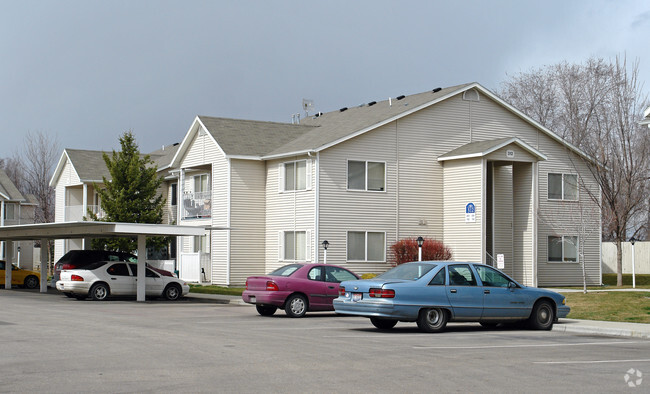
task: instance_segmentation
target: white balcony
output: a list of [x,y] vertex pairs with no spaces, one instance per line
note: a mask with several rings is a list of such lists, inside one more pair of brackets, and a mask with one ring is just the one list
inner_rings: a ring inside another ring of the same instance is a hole
[[211,191],[205,191],[207,192],[186,193],[183,197],[182,217],[183,219],[200,218],[211,218]]
[[[88,217],[88,212],[83,210],[83,205],[71,205],[65,207],[65,222],[78,221],[83,221],[83,217]],[[87,208],[101,219],[105,216],[105,214],[101,207],[96,205],[88,205]]]

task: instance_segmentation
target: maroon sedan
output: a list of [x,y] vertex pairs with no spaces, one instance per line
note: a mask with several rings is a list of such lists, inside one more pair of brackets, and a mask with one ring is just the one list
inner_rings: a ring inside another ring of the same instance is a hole
[[277,269],[265,276],[252,276],[247,278],[246,289],[242,295],[243,300],[248,303],[256,305],[256,309],[260,315],[267,316],[273,315],[278,308],[283,308],[289,317],[302,317],[308,311],[334,311],[332,301],[338,297],[339,283],[346,280],[355,280],[359,277],[352,272],[339,266],[320,264],[303,264],[297,263],[286,265]]

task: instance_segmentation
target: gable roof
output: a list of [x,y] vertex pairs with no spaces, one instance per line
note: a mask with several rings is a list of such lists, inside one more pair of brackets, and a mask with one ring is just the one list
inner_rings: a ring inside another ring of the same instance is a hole
[[25,201],[25,198],[12,181],[4,170],[0,168],[0,197],[6,200],[11,201]]
[[644,111],[643,116],[644,114],[644,119],[640,121],[640,124],[643,125],[648,125],[649,128],[650,126],[650,107],[649,107]]
[[437,161],[453,160],[485,156],[511,144],[517,145],[539,160],[547,160],[546,156],[531,146],[527,144],[518,138],[514,137],[507,137],[498,139],[474,142],[466,144],[438,157]]

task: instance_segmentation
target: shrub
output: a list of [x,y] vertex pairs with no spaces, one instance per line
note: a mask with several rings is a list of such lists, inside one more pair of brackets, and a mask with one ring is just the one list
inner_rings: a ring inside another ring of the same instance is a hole
[[[418,246],[416,238],[407,238],[398,241],[391,246],[392,256],[391,264],[396,265],[418,260]],[[429,238],[425,238],[422,248],[422,260],[450,260],[452,256],[451,250],[440,241],[434,240]]]

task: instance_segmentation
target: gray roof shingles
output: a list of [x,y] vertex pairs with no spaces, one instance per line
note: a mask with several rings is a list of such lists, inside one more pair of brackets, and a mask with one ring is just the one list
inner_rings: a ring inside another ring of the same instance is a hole
[[4,170],[0,169],[0,193],[8,197],[10,201],[25,201],[25,197],[22,194],[16,187]]

